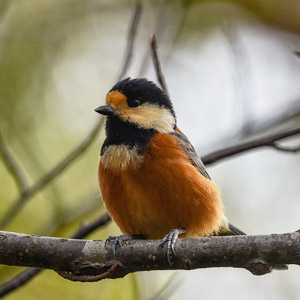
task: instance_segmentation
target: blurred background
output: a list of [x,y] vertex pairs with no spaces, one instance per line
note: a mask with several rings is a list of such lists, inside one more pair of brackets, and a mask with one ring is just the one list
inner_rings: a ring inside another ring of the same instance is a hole
[[[300,50],[300,1],[271,0],[202,1],[180,0],[152,1],[143,1],[143,9],[134,46],[132,62],[126,75],[133,77],[144,77],[156,81],[149,44],[151,34],[156,32],[160,56],[169,91],[175,107],[180,128],[190,139],[200,156],[237,143],[295,127],[300,125],[300,60],[294,52]],[[128,31],[135,7],[135,1],[75,0],[1,0],[0,5],[0,127],[3,140],[31,186],[83,140],[100,118],[93,110],[103,103],[107,92],[117,80],[125,54]],[[65,280],[52,271],[45,271],[25,286],[8,295],[7,299],[218,299],[300,299],[299,267],[291,266],[289,271],[276,272],[257,278],[244,269],[206,269],[190,271],[136,273],[117,280],[107,280],[96,283],[76,283]],[[264,147],[216,163],[207,170],[221,189],[229,220],[248,234],[262,234],[290,232],[300,228],[300,185],[299,176],[300,158],[299,154],[281,152]],[[99,152],[104,136],[102,128],[92,144],[58,176],[31,198],[3,229],[18,232],[66,237],[72,234],[83,223],[93,219],[105,211],[98,191],[97,174]],[[0,220],[16,202],[20,192],[2,160],[0,166]],[[0,285],[14,277],[23,268],[0,266]],[[92,239],[104,239],[109,235],[121,234],[116,226],[111,224],[89,236]],[[287,143],[300,143],[295,138]]]

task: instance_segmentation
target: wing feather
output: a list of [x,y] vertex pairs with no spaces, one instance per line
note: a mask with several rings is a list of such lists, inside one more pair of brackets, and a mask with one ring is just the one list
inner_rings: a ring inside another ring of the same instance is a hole
[[203,176],[211,180],[211,179],[208,173],[207,172],[205,167],[202,161],[196,152],[194,148],[188,139],[182,132],[178,131],[175,131],[171,133],[170,134],[176,137],[179,141],[180,145],[189,158],[191,163],[196,167]]
[[[196,152],[194,148],[188,139],[183,133],[179,131],[177,131],[169,133],[177,138],[180,145],[189,158],[191,163],[192,164],[196,167],[203,176],[211,180],[210,176],[207,172],[205,167],[202,161]],[[227,234],[242,235],[246,235],[245,233],[233,225],[227,222],[226,222],[228,226],[229,232],[224,233]]]

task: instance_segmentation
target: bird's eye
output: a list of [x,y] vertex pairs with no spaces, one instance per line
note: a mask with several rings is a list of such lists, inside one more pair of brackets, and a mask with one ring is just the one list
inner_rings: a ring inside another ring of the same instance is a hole
[[135,100],[133,101],[132,102],[131,107],[135,108],[141,105],[140,101],[139,100]]

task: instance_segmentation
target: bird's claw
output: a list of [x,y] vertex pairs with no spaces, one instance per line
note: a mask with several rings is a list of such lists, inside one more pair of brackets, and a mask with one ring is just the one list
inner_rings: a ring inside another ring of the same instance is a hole
[[170,266],[174,265],[173,264],[172,261],[172,257],[176,256],[175,249],[175,245],[178,238],[179,234],[185,233],[185,230],[183,229],[172,229],[167,235],[166,234],[162,240],[161,246],[167,244],[167,259]]
[[118,245],[122,248],[124,246],[124,242],[127,240],[132,240],[133,238],[133,236],[129,234],[123,234],[125,235],[117,236],[110,236],[106,239],[105,244],[106,246],[107,242],[113,241],[112,247],[112,251],[114,259],[116,259],[116,249]]

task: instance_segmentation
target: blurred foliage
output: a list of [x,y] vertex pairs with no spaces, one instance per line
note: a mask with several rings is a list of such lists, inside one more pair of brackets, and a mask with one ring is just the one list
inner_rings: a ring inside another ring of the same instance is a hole
[[[81,55],[88,45],[78,45],[77,51],[66,53],[66,45],[72,37],[81,36],[93,18],[101,18],[102,14],[112,13],[115,4],[108,5],[104,2],[94,1],[64,1],[56,2],[44,1],[11,1],[1,2],[0,47],[0,127],[8,147],[32,184],[83,139],[84,135],[76,132],[69,134],[73,122],[77,120],[66,110],[67,115],[60,116],[56,113],[61,110],[63,100],[54,78],[55,67],[69,59],[71,61]],[[82,222],[87,222],[97,217],[103,210],[97,184],[97,173],[98,157],[100,141],[78,160],[57,180],[32,199],[10,224],[7,230],[45,235],[68,236],[78,228]],[[134,275],[128,276],[123,280],[112,281],[90,284],[79,284],[66,281],[52,271],[46,271],[25,287],[9,295],[7,299],[15,299],[21,296],[22,299],[51,299],[55,298],[84,299],[120,299],[135,298],[136,289]],[[0,195],[2,202],[0,218],[17,197],[16,186],[1,163],[0,168],[1,179]],[[4,283],[23,269],[0,266],[0,282]],[[117,227],[111,226],[89,237],[102,240],[114,232],[118,233]],[[96,107],[95,101],[88,106],[90,111],[84,132],[93,125],[97,117],[92,108]],[[69,105],[76,107],[76,102],[68,101]],[[49,97],[56,95],[56,100]],[[119,61],[123,58],[120,54]]]
[[[240,19],[238,15],[233,12],[239,9],[258,17],[264,23],[297,33],[300,33],[300,20],[299,16],[300,6],[300,1],[268,0],[223,0],[218,1],[204,0],[183,0],[182,2],[187,9],[200,5],[205,7],[202,11],[203,15],[194,18],[194,21],[198,21],[199,26],[203,26],[203,16],[210,20],[211,22],[216,21],[216,25],[220,21],[220,17],[228,19],[228,12],[235,20]],[[207,12],[206,7],[209,9]]]
[[[65,0],[56,1],[48,0],[1,0],[0,5],[0,128],[8,147],[32,184],[80,142],[98,117],[92,110],[104,101],[104,95],[115,79],[121,61],[126,38],[128,24],[134,5],[133,1]],[[165,1],[143,1],[145,6],[137,55],[144,51],[148,56],[147,43],[151,30],[158,29],[158,34],[165,35],[167,43],[163,47],[168,48],[170,30],[176,43],[176,35],[188,35],[214,26],[228,20],[245,21],[259,20],[267,24],[296,33],[300,32],[299,1],[269,0],[203,1],[199,0]],[[43,235],[68,236],[78,228],[81,222],[88,222],[104,211],[99,195],[97,183],[97,173],[98,155],[103,135],[99,135],[99,139],[89,150],[50,185],[32,199],[10,224],[7,230]],[[9,295],[6,299],[135,299],[139,298],[138,288],[135,275],[130,275],[123,279],[105,281],[97,283],[75,283],[64,280],[52,271],[45,271],[26,286]],[[0,218],[13,203],[17,197],[17,190],[14,181],[8,174],[3,164],[0,164],[0,191],[1,205]],[[0,283],[4,283],[18,273],[22,268],[0,266]],[[103,239],[120,231],[112,224],[88,238]],[[158,284],[161,280],[159,276],[152,280]],[[137,63],[141,65],[142,58]]]

